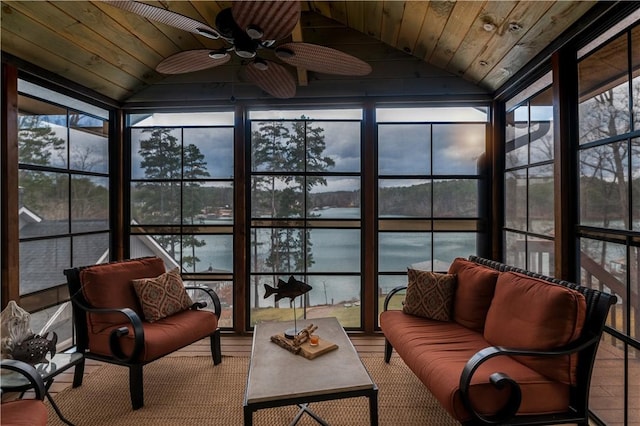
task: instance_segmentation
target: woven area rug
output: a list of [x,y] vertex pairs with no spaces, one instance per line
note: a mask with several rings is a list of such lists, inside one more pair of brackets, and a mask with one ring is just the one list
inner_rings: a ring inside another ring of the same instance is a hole
[[[106,365],[86,376],[81,387],[67,389],[54,396],[55,400],[65,417],[77,426],[122,425],[133,425],[137,426],[194,425],[239,426],[243,424],[243,399],[249,362],[249,357],[232,357],[224,356],[221,364],[214,367],[210,357],[165,357],[146,366],[144,370],[145,406],[133,412],[130,405],[128,386],[128,368]],[[437,401],[415,377],[398,356],[393,357],[390,364],[384,364],[382,354],[378,356],[363,356],[363,362],[378,387],[379,425],[401,426],[418,425],[459,425],[439,406]],[[369,425],[368,399],[364,397],[312,403],[309,407],[332,425]],[[254,426],[288,425],[298,412],[296,406],[260,410],[254,413]],[[49,407],[49,425],[63,425],[53,410]],[[318,425],[313,419],[305,413],[298,425]]]

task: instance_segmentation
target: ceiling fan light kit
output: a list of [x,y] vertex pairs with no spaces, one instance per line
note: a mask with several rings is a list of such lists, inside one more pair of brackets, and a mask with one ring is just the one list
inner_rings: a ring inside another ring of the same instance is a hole
[[120,1],[106,0],[105,2],[119,8],[136,14],[148,19],[212,39],[221,39],[230,46],[216,50],[200,49],[185,51],[174,54],[161,61],[155,69],[162,74],[177,74],[197,71],[223,65],[231,59],[229,52],[234,51],[237,56],[244,60],[253,60],[242,64],[244,78],[272,96],[284,99],[294,97],[296,92],[296,82],[291,72],[278,63],[259,56],[260,51],[273,51],[276,58],[292,66],[320,73],[355,76],[362,76],[371,73],[371,66],[360,59],[338,50],[323,46],[300,42],[290,42],[276,47],[276,41],[289,37],[300,20],[301,9],[298,1],[241,1],[233,2],[232,7],[221,10],[214,19],[216,28],[170,10],[135,1]]

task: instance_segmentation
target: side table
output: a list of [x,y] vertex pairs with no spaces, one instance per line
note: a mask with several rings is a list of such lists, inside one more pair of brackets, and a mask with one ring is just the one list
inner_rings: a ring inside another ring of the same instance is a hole
[[[38,373],[42,378],[45,385],[45,395],[54,410],[60,419],[66,424],[70,426],[75,426],[65,418],[49,392],[49,390],[56,376],[72,367],[77,365],[83,360],[83,354],[75,352],[73,353],[58,353],[47,362],[35,364],[34,367]],[[0,375],[0,386],[3,391],[14,392],[24,392],[30,389],[31,385],[27,379],[22,375],[16,372],[12,372]]]

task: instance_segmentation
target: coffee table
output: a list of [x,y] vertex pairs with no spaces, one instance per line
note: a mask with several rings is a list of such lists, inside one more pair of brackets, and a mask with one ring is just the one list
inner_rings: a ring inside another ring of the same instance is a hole
[[[75,352],[73,353],[56,353],[48,362],[38,363],[33,365],[37,372],[42,378],[45,385],[45,395],[49,402],[61,421],[70,426],[74,425],[64,417],[49,392],[49,390],[56,376],[70,368],[79,364],[83,358],[83,354]],[[27,378],[18,372],[11,372],[2,375],[2,379],[0,385],[4,391],[19,392],[24,392],[30,389],[31,385]]]
[[270,337],[294,326],[294,322],[267,322],[257,324],[254,329],[252,352],[244,400],[244,426],[253,425],[253,413],[261,409],[292,405],[298,405],[300,410],[290,425],[295,425],[306,412],[323,426],[328,424],[309,408],[308,404],[313,402],[365,396],[369,399],[370,422],[372,426],[378,426],[377,394],[379,390],[364,366],[346,333],[336,318],[299,320],[296,327],[300,329],[311,323],[318,326],[317,335],[338,345],[337,349],[310,360],[300,355],[296,355],[270,341]]

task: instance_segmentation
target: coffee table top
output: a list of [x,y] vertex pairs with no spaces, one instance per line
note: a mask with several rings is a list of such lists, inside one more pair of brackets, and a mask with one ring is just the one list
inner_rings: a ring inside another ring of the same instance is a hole
[[257,324],[254,329],[252,352],[245,396],[245,404],[275,401],[285,399],[331,394],[375,388],[375,385],[343,328],[335,318],[305,319],[297,321],[297,328],[301,329],[310,324],[318,325],[318,329],[315,334],[338,345],[337,349],[310,360],[300,355],[296,355],[270,341],[270,337],[294,326],[294,322],[266,322]]
[[[56,353],[53,358],[47,358],[48,362],[38,363],[33,366],[37,372],[43,379],[45,383],[57,375],[71,367],[76,365],[82,360],[83,356],[81,353],[76,352],[72,353]],[[1,384],[2,388],[6,390],[14,388],[20,388],[26,386],[30,386],[30,383],[25,376],[17,372],[3,370]]]

